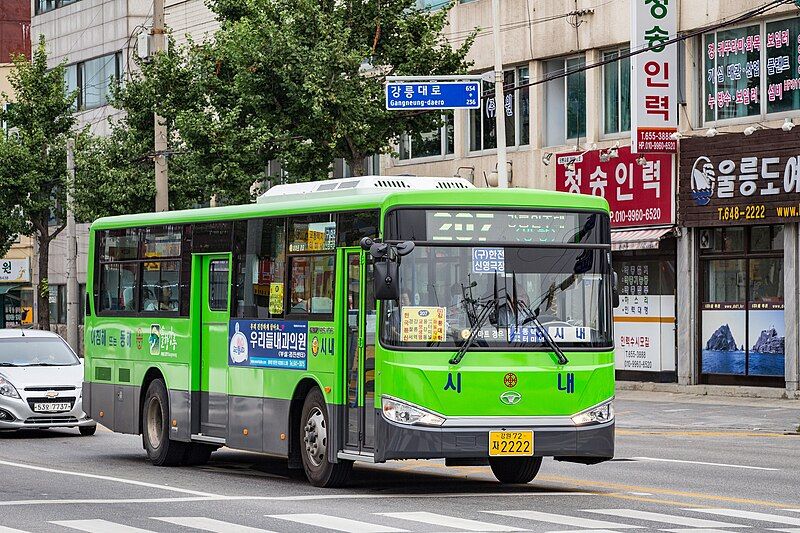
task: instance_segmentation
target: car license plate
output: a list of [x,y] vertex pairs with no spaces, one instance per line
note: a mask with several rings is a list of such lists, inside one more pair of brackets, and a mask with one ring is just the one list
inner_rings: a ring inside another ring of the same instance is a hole
[[70,403],[61,402],[63,403],[34,403],[33,408],[34,412],[46,412],[44,413],[63,412],[69,411],[73,408]]
[[489,431],[489,456],[533,456],[533,431]]

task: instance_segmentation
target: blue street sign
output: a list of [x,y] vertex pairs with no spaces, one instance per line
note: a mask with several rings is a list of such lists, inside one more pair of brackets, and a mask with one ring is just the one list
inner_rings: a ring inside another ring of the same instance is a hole
[[389,81],[386,85],[386,110],[395,110],[418,109],[422,110],[451,109],[480,109],[480,82],[476,81],[432,82],[395,82]]

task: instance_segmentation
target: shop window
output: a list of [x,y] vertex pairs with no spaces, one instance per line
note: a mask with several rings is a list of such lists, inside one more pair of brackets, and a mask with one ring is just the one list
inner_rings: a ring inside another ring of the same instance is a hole
[[573,72],[585,65],[585,57],[551,60],[545,63],[546,76],[556,76],[545,85],[545,145],[550,146],[558,146],[566,144],[568,140],[578,139],[586,136],[586,77],[584,71]]
[[630,131],[631,112],[630,105],[630,58],[617,59],[622,55],[629,53],[629,49],[626,48],[603,53],[603,61],[612,61],[603,67],[604,109],[604,134],[613,134]]
[[66,285],[51,285],[49,288],[49,306],[50,324],[66,324],[67,320],[67,312]]
[[399,145],[399,159],[402,160],[449,155],[454,153],[454,135],[453,114],[451,110],[442,116],[443,125],[432,131],[414,135],[402,134]]
[[317,251],[334,250],[336,246],[336,224],[332,215],[311,215],[313,216],[299,217],[290,219],[289,228],[289,252],[308,252]]
[[705,380],[731,382],[731,376],[753,376],[757,379],[771,378],[766,383],[782,383],[785,363],[784,282],[782,243],[784,230],[781,225],[731,228],[714,231],[714,244],[701,250],[703,261],[700,346],[701,352],[701,370]]
[[793,111],[800,109],[800,56],[797,51],[800,38],[800,18],[793,18],[750,25],[744,27],[709,33],[703,36],[704,59],[704,86],[703,101],[705,122]]
[[286,267],[286,219],[254,219],[243,222],[237,229],[237,245],[235,259],[237,277],[234,316],[242,318],[280,318],[284,316],[284,310]]
[[334,255],[325,255],[323,256],[303,256],[291,258],[290,314],[322,314],[327,315],[333,313]]
[[529,70],[526,66],[504,71],[504,101],[501,106],[497,106],[494,97],[494,83],[482,82],[482,90],[483,96],[481,109],[470,111],[470,151],[476,151],[497,148],[496,129],[496,113],[500,112],[505,114],[506,143],[508,147],[528,145],[530,141],[530,101]]

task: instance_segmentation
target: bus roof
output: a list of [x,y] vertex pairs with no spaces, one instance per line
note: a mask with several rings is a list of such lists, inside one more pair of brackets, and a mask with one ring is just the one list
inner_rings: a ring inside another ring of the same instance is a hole
[[147,213],[100,218],[92,224],[91,230],[109,229],[156,225],[243,219],[259,217],[315,213],[322,211],[330,212],[354,211],[405,206],[500,207],[535,209],[551,209],[608,211],[608,204],[605,199],[599,197],[533,189],[514,188],[510,189],[461,188],[455,189],[416,190],[388,188],[354,191],[350,195],[318,193],[299,195],[276,196],[272,199],[262,197],[259,203],[231,206],[195,209],[157,213]]

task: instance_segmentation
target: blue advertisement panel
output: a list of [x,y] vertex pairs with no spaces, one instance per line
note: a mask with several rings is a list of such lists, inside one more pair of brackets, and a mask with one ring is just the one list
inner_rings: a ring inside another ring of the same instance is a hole
[[263,320],[234,320],[229,322],[229,365],[239,367],[277,368],[303,370],[307,369],[308,323],[303,321]]

